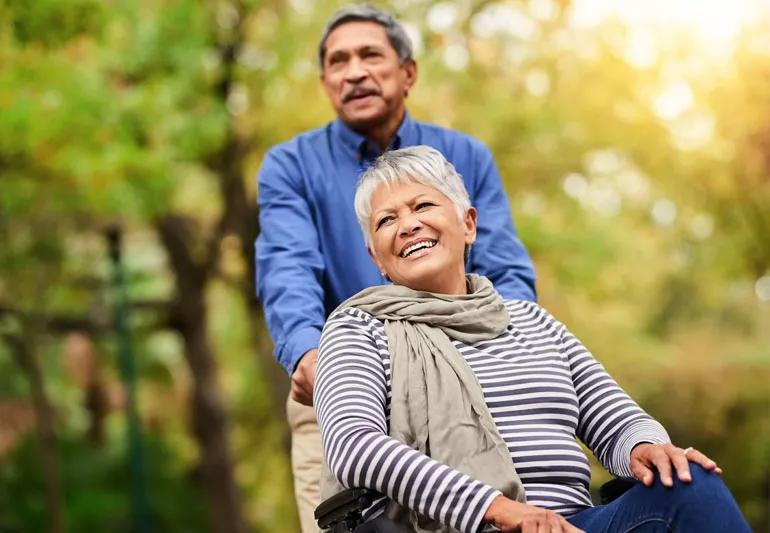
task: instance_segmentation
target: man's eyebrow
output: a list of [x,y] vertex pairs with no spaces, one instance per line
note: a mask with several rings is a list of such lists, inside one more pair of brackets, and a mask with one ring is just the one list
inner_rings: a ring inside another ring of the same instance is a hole
[[365,44],[356,48],[359,53],[363,52],[372,51],[380,51],[384,48],[382,45],[376,44]]
[[326,57],[328,60],[345,57],[349,55],[349,52],[346,50],[336,50],[328,52]]

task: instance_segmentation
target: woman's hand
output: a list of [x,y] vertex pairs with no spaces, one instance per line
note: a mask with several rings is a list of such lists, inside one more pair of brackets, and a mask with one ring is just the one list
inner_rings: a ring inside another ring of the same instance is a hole
[[672,470],[676,470],[677,476],[683,482],[688,483],[692,480],[689,467],[689,461],[698,464],[706,470],[721,475],[722,471],[715,462],[700,452],[692,448],[684,449],[677,447],[672,444],[663,444],[641,443],[634,447],[631,453],[630,467],[636,478],[641,481],[644,485],[649,486],[653,483],[655,469],[659,472],[662,485],[669,487],[673,486]]
[[484,515],[484,519],[498,528],[504,533],[585,533],[573,526],[557,513],[533,506],[520,503],[503,496],[498,496],[492,502]]

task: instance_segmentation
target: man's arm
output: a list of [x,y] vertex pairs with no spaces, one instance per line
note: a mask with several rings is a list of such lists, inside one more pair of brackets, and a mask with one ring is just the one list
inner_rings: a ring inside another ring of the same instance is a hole
[[473,156],[475,176],[473,183],[473,190],[469,190],[472,202],[478,211],[477,239],[471,250],[470,259],[470,269],[489,278],[500,293],[505,299],[537,300],[535,288],[535,272],[530,256],[518,236],[513,222],[507,196],[503,189],[497,167],[488,149],[476,141],[475,152]]
[[[275,356],[292,377],[292,396],[299,401],[303,400],[301,391],[295,391],[296,384],[311,395],[315,372],[315,357],[309,358],[299,367],[303,356],[317,348],[324,320],[323,290],[321,284],[324,271],[324,261],[320,252],[316,226],[312,217],[299,167],[293,157],[286,151],[271,150],[267,155],[258,176],[260,217],[260,234],[256,242],[256,261],[257,295],[263,305],[269,331],[275,344]],[[302,383],[295,383],[295,375]],[[305,393],[307,402],[312,397]]]

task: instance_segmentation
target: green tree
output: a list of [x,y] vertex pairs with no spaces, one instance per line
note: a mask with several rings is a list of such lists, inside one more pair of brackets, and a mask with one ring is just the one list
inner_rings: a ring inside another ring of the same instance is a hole
[[[39,444],[18,439],[0,476],[0,530],[83,530],[129,526],[119,389],[114,368],[115,346],[103,229],[117,222],[124,228],[134,337],[138,354],[140,410],[146,433],[153,519],[165,531],[295,530],[282,413],[287,379],[274,360],[254,289],[253,240],[258,230],[254,176],[267,148],[333,117],[319,86],[314,47],[325,20],[343,2],[143,0],[105,5],[93,0],[0,0],[0,355],[0,401],[37,408]],[[541,302],[578,334],[635,398],[666,425],[677,442],[703,448],[725,466],[725,478],[755,529],[767,529],[770,474],[769,376],[770,210],[767,55],[762,21],[742,33],[731,55],[708,56],[686,30],[647,30],[612,19],[589,29],[574,24],[571,1],[430,2],[389,3],[417,36],[421,77],[408,103],[414,117],[470,132],[493,148],[520,232],[536,261]],[[96,357],[107,362],[87,390],[77,384],[66,367],[62,339],[76,330],[94,340]],[[102,428],[103,440],[91,438],[93,427]]]

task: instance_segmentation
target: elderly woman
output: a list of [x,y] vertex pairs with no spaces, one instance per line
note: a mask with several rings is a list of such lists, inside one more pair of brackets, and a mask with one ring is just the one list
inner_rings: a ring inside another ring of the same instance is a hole
[[[391,284],[367,289],[342,304],[329,318],[322,335],[315,392],[315,402],[328,469],[341,487],[367,487],[385,494],[364,515],[368,521],[386,513],[417,531],[479,531],[492,525],[503,531],[543,532],[610,531],[742,532],[750,530],[719,475],[722,471],[702,452],[673,446],[664,428],[631,400],[582,344],[543,308],[531,302],[502,299],[486,278],[465,274],[466,257],[476,237],[477,214],[455,169],[435,149],[419,146],[385,153],[363,176],[356,192],[355,208],[371,257]],[[577,440],[584,442],[612,474],[641,482],[610,504],[593,507],[589,495],[590,466]],[[342,489],[326,483],[326,495]]]

